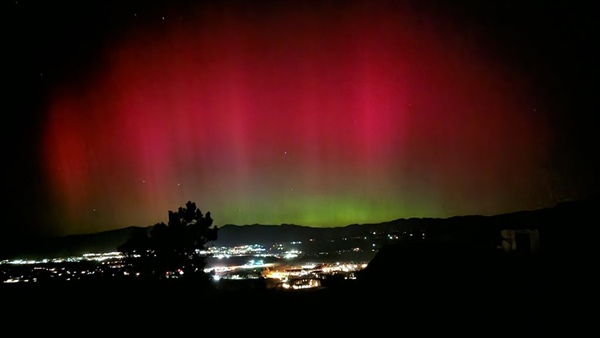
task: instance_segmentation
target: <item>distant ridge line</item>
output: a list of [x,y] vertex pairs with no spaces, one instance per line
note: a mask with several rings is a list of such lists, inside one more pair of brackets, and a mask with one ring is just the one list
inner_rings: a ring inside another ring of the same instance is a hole
[[[587,222],[600,205],[598,197],[588,199],[562,202],[552,207],[518,211],[489,216],[477,215],[454,216],[446,218],[416,218],[403,218],[377,223],[355,223],[337,227],[318,227],[285,223],[273,225],[255,223],[243,225],[227,224],[219,226],[218,240],[209,244],[228,246],[244,244],[267,244],[300,240],[338,238],[342,237],[363,236],[373,231],[386,232],[423,227],[433,227],[450,231],[454,229],[469,227],[471,228],[525,226],[547,227],[579,220]],[[35,257],[54,257],[78,255],[88,252],[108,252],[113,251],[128,238],[136,228],[149,228],[152,226],[130,226],[128,227],[87,234],[75,234],[58,237],[32,237],[16,239],[1,244],[0,251],[0,259]]]

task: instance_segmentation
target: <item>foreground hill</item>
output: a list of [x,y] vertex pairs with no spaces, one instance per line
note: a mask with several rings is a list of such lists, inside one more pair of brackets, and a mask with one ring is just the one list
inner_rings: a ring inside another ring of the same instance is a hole
[[[369,334],[386,335],[390,329],[422,333],[435,328],[447,333],[452,330],[477,332],[477,336],[493,333],[505,333],[508,328],[513,328],[522,333],[526,330],[538,335],[559,325],[574,334],[583,328],[578,322],[592,323],[587,290],[578,278],[565,279],[558,274],[552,275],[540,270],[523,276],[514,275],[519,269],[506,264],[507,270],[475,269],[470,272],[444,268],[440,270],[438,265],[429,269],[420,268],[415,264],[405,264],[421,250],[408,248],[402,253],[409,255],[389,266],[387,276],[361,276],[356,280],[318,289],[294,290],[271,289],[219,290],[194,283],[168,282],[120,282],[36,284],[2,284],[0,288],[4,306],[11,309],[5,319],[13,324],[12,319],[35,318],[37,323],[46,320],[49,324],[61,321],[72,323],[96,322],[100,318],[112,316],[124,329],[154,331],[158,329],[178,330],[198,328],[198,322],[209,323],[205,330],[231,333],[229,326],[248,322],[253,330],[255,323],[285,324],[297,330],[306,329],[315,330],[315,325],[332,324],[316,328],[322,333],[332,329],[336,335],[349,333],[353,336],[360,330],[368,330]],[[57,306],[65,306],[58,312]]]

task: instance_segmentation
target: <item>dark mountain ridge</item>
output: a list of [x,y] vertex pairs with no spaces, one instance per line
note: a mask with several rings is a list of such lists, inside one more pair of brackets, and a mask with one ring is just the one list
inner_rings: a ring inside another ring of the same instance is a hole
[[[457,216],[446,218],[414,218],[400,219],[379,223],[353,224],[342,227],[319,228],[292,224],[270,225],[259,224],[241,225],[228,224],[219,227],[218,239],[208,244],[219,246],[232,246],[250,244],[270,245],[276,243],[285,243],[295,241],[325,241],[343,238],[354,238],[367,236],[376,233],[395,233],[424,231],[438,238],[447,238],[503,229],[528,227],[540,228],[544,239],[552,239],[549,243],[556,243],[562,238],[573,236],[573,230],[568,230],[590,222],[592,212],[599,207],[598,197],[585,200],[564,202],[553,207],[488,216],[475,215]],[[73,256],[91,252],[96,253],[116,251],[118,246],[128,238],[137,227],[124,228],[89,234],[71,235],[60,237],[33,237],[13,239],[4,243],[0,249],[0,259],[23,258],[32,259]]]

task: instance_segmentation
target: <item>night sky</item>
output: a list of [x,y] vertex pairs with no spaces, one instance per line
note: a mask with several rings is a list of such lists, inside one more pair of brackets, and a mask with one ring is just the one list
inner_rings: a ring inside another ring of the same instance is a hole
[[562,201],[588,197],[597,194],[596,142],[598,131],[598,1],[215,1],[188,2],[174,1],[150,6],[141,1],[18,1],[5,3],[3,41],[5,78],[2,132],[2,223],[6,234],[37,234],[62,235],[150,225],[167,220],[167,213],[192,200],[218,224],[291,223],[312,226],[341,226],[413,217],[446,217],[471,214],[487,215],[552,206]]

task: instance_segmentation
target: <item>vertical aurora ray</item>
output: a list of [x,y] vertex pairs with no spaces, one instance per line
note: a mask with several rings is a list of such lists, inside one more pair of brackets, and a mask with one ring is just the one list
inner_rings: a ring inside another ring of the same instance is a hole
[[301,6],[263,13],[235,7],[207,8],[195,20],[167,21],[159,28],[133,30],[107,50],[99,70],[57,90],[48,108],[44,142],[44,162],[49,184],[63,216],[61,232],[85,232],[135,225],[149,225],[165,220],[166,212],[192,199],[205,211],[211,211],[218,224],[291,223],[315,226],[342,226],[351,223],[379,222],[404,217],[443,217],[461,214],[490,214],[531,207],[525,189],[545,158],[549,132],[531,112],[531,99],[526,82],[517,71],[486,54],[477,41],[447,29],[453,26],[436,16],[424,22],[408,9],[392,12],[389,8],[352,3],[342,9]]

